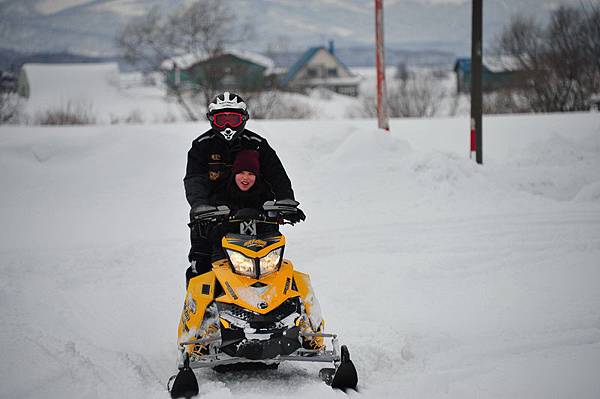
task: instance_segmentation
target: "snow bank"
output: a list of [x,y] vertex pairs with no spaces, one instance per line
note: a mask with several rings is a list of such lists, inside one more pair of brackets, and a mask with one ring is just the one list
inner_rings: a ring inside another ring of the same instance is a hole
[[[358,367],[362,397],[529,398],[564,397],[595,398],[600,390],[596,370],[600,360],[600,294],[598,290],[600,249],[600,120],[597,114],[485,117],[484,121],[484,167],[468,159],[468,119],[393,120],[391,135],[374,129],[374,120],[278,121],[250,121],[248,127],[266,136],[284,162],[308,221],[284,230],[287,237],[286,255],[299,269],[310,273],[329,331],[339,332]],[[165,398],[165,382],[175,370],[177,325],[183,297],[187,249],[187,207],[182,182],[189,143],[207,127],[203,124],[34,128],[0,127],[0,320],[0,397]],[[318,365],[287,364],[266,373],[217,374],[210,370],[198,372],[202,398],[340,397],[317,380]]]

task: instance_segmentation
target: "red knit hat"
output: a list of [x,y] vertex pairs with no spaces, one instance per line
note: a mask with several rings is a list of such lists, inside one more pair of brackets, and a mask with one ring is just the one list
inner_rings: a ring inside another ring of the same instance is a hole
[[238,152],[238,153],[232,167],[232,172],[234,175],[243,171],[251,172],[256,175],[258,175],[260,170],[259,153],[255,150],[242,150]]

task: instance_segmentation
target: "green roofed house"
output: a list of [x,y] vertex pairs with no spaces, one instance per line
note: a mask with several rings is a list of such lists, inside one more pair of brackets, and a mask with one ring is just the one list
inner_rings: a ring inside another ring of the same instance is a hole
[[337,93],[352,96],[357,96],[358,92],[359,84],[362,78],[353,74],[334,54],[333,43],[330,42],[329,49],[322,47],[315,47],[311,48],[304,53],[296,63],[289,68],[287,73],[281,78],[280,83],[281,86],[293,91],[303,92],[309,89],[322,87],[333,91]]
[[259,91],[272,86],[272,74],[275,63],[269,58],[256,53],[242,50],[226,50],[215,56],[211,57],[204,54],[190,54],[172,58],[164,61],[160,67],[166,72],[166,83],[169,90],[178,87],[187,90],[193,90],[202,87],[209,87],[220,90],[228,90],[246,92]]
[[[512,87],[519,84],[524,76],[524,72],[520,68],[518,60],[510,56],[494,57],[485,56],[482,60],[482,89],[487,92]],[[469,93],[471,89],[471,58],[460,58],[455,61],[454,70],[457,80],[457,93]]]

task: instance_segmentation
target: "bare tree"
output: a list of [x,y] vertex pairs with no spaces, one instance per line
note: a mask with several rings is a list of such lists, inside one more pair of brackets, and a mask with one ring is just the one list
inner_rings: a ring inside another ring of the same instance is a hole
[[[390,117],[431,117],[436,115],[444,97],[447,95],[439,80],[434,78],[432,72],[415,73],[405,70],[397,74],[400,78],[391,81],[388,87],[388,109]],[[376,98],[372,95],[362,96],[361,105],[351,112],[353,117],[377,117]]]
[[577,8],[563,6],[553,11],[549,24],[544,28],[532,19],[516,15],[500,37],[498,46],[501,53],[510,55],[517,59],[520,69],[524,72],[518,86],[523,95],[527,100],[529,109],[535,112],[578,111],[587,109],[589,98],[600,90],[600,5],[588,3]]
[[444,94],[437,80],[429,73],[418,74],[405,72],[401,79],[397,80],[395,84],[390,85],[388,96],[388,101],[390,116],[395,117],[431,117],[435,115],[438,109]]
[[0,124],[5,124],[16,123],[19,121],[21,114],[21,103],[19,95],[15,93],[5,92],[0,92]]
[[[117,38],[117,44],[129,62],[136,65],[140,65],[149,70],[160,71],[166,76],[168,72],[161,68],[161,64],[166,60],[178,55],[191,55],[203,59],[217,58],[228,46],[241,43],[249,37],[251,30],[248,24],[240,23],[235,17],[235,13],[219,0],[198,0],[164,17],[158,8],[153,8],[143,17],[130,22]],[[184,109],[190,121],[198,119],[192,107],[186,100],[186,90],[191,88],[191,96],[201,96],[206,104],[214,95],[220,81],[224,75],[224,69],[217,66],[207,69],[204,75],[196,80],[194,85],[184,87],[177,82],[170,85],[170,92],[174,94],[178,102]],[[181,68],[176,64],[174,68]]]

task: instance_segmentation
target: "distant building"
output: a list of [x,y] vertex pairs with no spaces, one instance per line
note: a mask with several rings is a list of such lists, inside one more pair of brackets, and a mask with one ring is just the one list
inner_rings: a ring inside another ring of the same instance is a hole
[[[502,57],[489,57],[485,56],[482,61],[482,91],[492,91],[504,88],[514,87],[520,81],[523,76],[523,72],[520,68],[518,61],[515,58],[506,56]],[[460,58],[455,61],[454,70],[456,74],[457,88],[457,93],[470,93],[471,87],[471,58]]]
[[206,82],[210,82],[210,87],[218,90],[251,91],[259,91],[272,86],[273,82],[271,77],[274,69],[274,62],[269,58],[256,53],[240,50],[227,50],[214,57],[201,54],[190,54],[169,59],[162,63],[161,69],[166,71],[166,83],[168,88],[172,89],[176,87],[185,90],[192,90],[207,86]]
[[329,49],[322,47],[314,47],[307,50],[296,63],[291,66],[280,81],[280,85],[290,90],[299,91],[304,91],[308,89],[321,87],[326,88],[340,94],[352,96],[357,96],[359,84],[362,78],[353,74],[336,56],[334,52],[333,43],[330,43]]
[[119,67],[117,63],[103,63],[95,64],[91,63],[71,64],[39,64],[29,63],[22,66],[18,79],[18,92],[21,97],[29,98],[34,94],[37,99],[44,98],[49,100],[72,99],[100,93],[92,93],[97,88],[109,84],[116,88],[120,85]]

